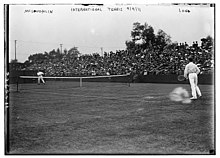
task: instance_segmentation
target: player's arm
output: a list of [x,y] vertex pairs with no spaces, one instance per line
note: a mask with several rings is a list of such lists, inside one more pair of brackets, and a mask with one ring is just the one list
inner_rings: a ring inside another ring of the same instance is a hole
[[186,65],[184,72],[184,76],[187,80],[188,76],[188,65]]
[[197,76],[200,72],[200,68],[199,70],[198,66],[196,66],[197,72],[196,70]]

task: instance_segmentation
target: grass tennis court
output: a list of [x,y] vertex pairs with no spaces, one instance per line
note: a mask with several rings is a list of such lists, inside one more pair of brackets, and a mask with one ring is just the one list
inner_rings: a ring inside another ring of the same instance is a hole
[[16,85],[11,85],[9,105],[9,141],[8,145],[10,154],[214,154],[215,146],[215,133],[214,116],[215,112],[214,99],[214,85],[199,85],[203,96],[198,100],[194,101],[190,104],[183,104],[170,101],[168,97],[169,93],[175,88],[180,86],[186,88],[190,93],[190,88],[188,84],[163,84],[137,83],[133,84],[129,87],[126,83],[100,83],[95,82],[85,83],[80,89],[77,82],[60,82],[48,83],[46,85],[28,84],[19,85],[19,92],[16,92]]

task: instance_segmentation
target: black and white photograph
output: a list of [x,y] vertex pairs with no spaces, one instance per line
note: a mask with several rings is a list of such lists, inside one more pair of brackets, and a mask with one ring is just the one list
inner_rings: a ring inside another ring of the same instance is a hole
[[11,155],[216,155],[216,113],[215,76],[216,72],[215,47],[215,3],[157,3],[153,4],[117,3],[112,4],[94,3],[48,3],[18,3],[4,4],[4,155]]

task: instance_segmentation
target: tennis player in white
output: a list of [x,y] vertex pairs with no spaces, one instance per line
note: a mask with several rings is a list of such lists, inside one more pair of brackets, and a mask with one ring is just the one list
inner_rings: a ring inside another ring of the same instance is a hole
[[40,79],[43,83],[44,85],[45,83],[45,82],[43,78],[44,73],[40,71],[39,70],[37,74],[38,78],[38,84],[40,84]]
[[189,63],[185,66],[184,75],[184,76],[187,80],[189,77],[189,81],[191,86],[192,96],[193,97],[189,99],[197,99],[197,93],[199,98],[200,97],[202,96],[202,95],[200,90],[197,84],[198,84],[198,75],[200,72],[199,68],[193,63],[193,58],[191,57],[189,57]]

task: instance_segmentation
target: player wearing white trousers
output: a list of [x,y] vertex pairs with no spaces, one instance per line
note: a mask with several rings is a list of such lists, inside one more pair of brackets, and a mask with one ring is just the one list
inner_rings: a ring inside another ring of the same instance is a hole
[[197,99],[197,93],[199,97],[201,96],[201,92],[197,84],[198,84],[198,77],[196,73],[190,73],[189,76],[189,81],[191,86],[192,94],[193,97],[190,99]]
[[200,90],[198,86],[198,75],[200,72],[199,67],[198,69],[197,65],[194,64],[193,61],[192,57],[189,57],[189,61],[190,61],[186,66],[184,72],[184,76],[185,78],[189,78],[189,80],[191,87],[192,94],[192,98],[189,99],[197,99],[197,93],[200,98],[202,95]]
[[39,72],[37,73],[38,77],[38,84],[40,84],[40,79],[43,83],[44,85],[45,83],[45,82],[43,78],[43,74],[45,74],[43,72]]

